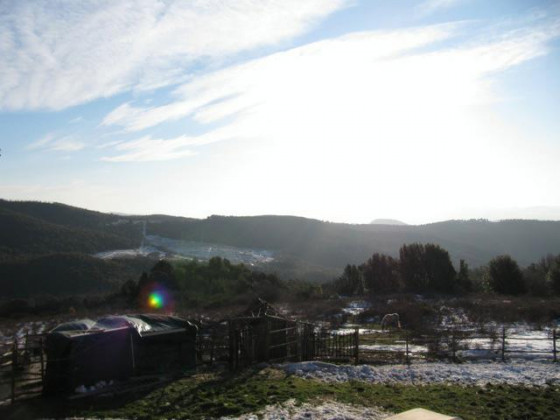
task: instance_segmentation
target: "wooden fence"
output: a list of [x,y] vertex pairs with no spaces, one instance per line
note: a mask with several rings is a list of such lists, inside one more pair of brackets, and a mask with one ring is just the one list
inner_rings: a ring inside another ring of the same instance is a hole
[[[200,331],[197,340],[197,365],[223,364],[234,371],[261,362],[275,363],[290,361],[321,360],[339,362],[376,364],[399,363],[413,363],[420,360],[426,361],[447,360],[454,362],[475,358],[481,360],[507,361],[519,357],[540,357],[554,362],[558,361],[558,335],[556,329],[541,333],[540,337],[524,337],[504,327],[484,332],[467,331],[457,328],[421,333],[399,330],[387,332],[355,329],[347,330],[335,330],[319,329],[310,324],[291,322],[284,324],[279,328],[272,323],[265,323],[263,329],[241,328],[229,329],[225,327]],[[46,371],[45,335],[28,335],[0,345],[0,401],[10,401],[40,395]]]
[[[269,346],[268,357],[263,360],[255,360],[250,350],[253,338],[250,331],[233,331],[230,336],[229,347],[230,368],[234,370],[261,361],[271,362],[320,360],[358,363],[379,364],[445,360],[456,362],[463,360],[485,360],[504,361],[516,358],[543,358],[554,362],[558,362],[557,331],[552,329],[547,337],[521,337],[513,332],[508,332],[505,326],[497,331],[479,332],[450,329],[415,334],[406,330],[384,331],[361,331],[357,328],[353,330],[304,329],[300,326],[287,329],[293,332],[282,342]],[[284,333],[288,330],[271,330],[269,335]]]
[[269,317],[256,325],[245,325],[241,328],[232,328],[231,323],[228,334],[229,342],[229,366],[232,371],[254,363],[263,362],[300,361],[309,358],[309,347],[303,339],[308,329],[307,324],[298,323]]
[[370,331],[359,335],[358,351],[360,363],[411,363],[416,360],[430,361],[445,360],[456,362],[463,360],[496,360],[505,362],[510,359],[519,358],[534,358],[546,359],[554,362],[558,362],[558,352],[557,347],[558,335],[555,329],[536,337],[532,336],[527,337],[503,327],[499,329],[483,332],[472,331],[454,328],[424,333],[414,333],[406,330],[386,332]]
[[42,387],[45,374],[45,370],[44,335],[27,335],[21,338],[15,337],[10,341],[3,343],[0,347],[0,401],[8,399],[13,403],[17,399],[40,395],[42,391]]

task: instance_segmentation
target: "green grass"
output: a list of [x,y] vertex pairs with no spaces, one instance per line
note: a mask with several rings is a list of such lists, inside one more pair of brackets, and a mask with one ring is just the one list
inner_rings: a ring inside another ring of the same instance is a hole
[[484,388],[472,386],[442,385],[417,386],[369,384],[361,382],[354,382],[331,384],[297,378],[271,369],[260,371],[251,370],[235,376],[201,375],[180,380],[153,392],[136,401],[131,401],[118,408],[97,409],[84,411],[78,410],[73,414],[102,417],[137,418],[189,418],[193,419],[234,415],[256,411],[269,404],[280,403],[292,398],[299,402],[327,398],[351,404],[380,407],[393,412],[400,412],[419,406],[449,415],[458,415],[465,419],[560,419],[560,387],[528,387],[497,385],[488,385]]
[[277,370],[265,369],[260,371],[251,369],[236,375],[212,373],[200,374],[178,380],[166,386],[143,395],[115,399],[99,398],[71,406],[65,404],[62,410],[59,404],[55,412],[43,407],[36,417],[52,416],[56,417],[73,415],[81,417],[155,419],[161,418],[192,419],[213,418],[227,415],[232,416],[257,411],[269,404],[280,403],[293,398],[298,402],[330,399],[349,404],[380,407],[390,412],[399,412],[418,407],[422,407],[450,415],[457,415],[464,419],[560,419],[560,386],[528,387],[502,385],[488,385],[484,387],[448,385],[429,385],[423,386],[370,384],[362,382],[328,383],[288,376]]

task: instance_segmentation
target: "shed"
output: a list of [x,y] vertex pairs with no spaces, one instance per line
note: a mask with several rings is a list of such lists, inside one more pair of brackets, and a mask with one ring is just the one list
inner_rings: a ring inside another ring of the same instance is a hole
[[84,323],[80,323],[80,329],[55,328],[47,335],[46,342],[47,365],[44,387],[44,393],[48,395],[71,392],[81,385],[88,386],[94,385],[100,381],[124,380],[134,375],[156,374],[170,372],[177,369],[191,369],[196,367],[196,343],[197,327],[188,321],[177,317],[149,314],[113,316],[101,318],[94,324],[84,328]]
[[262,299],[258,298],[243,312],[237,316],[228,320],[231,352],[233,358],[231,362],[234,369],[240,364],[248,364],[256,362],[281,360],[296,356],[297,352],[295,337],[297,336],[297,323],[285,317],[270,304]]

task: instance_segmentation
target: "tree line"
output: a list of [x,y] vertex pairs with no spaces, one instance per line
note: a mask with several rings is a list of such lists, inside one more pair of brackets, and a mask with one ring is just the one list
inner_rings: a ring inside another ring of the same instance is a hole
[[162,289],[169,293],[176,305],[185,307],[215,305],[230,303],[243,303],[255,297],[261,297],[269,301],[274,301],[282,297],[289,295],[296,298],[304,298],[313,292],[313,286],[305,282],[299,281],[287,281],[279,279],[277,275],[253,270],[243,264],[234,264],[225,258],[213,257],[207,261],[189,260],[178,260],[172,262],[165,260],[160,260],[147,272],[143,272],[137,281],[131,280],[124,283],[121,289],[121,295],[127,298],[130,304],[136,302],[142,307],[147,301],[147,295],[153,290]]
[[338,294],[359,296],[405,292],[420,293],[463,294],[474,292],[490,292],[509,295],[531,294],[545,296],[551,294],[560,294],[560,254],[556,256],[548,256],[522,270],[515,260],[508,255],[498,256],[489,261],[487,265],[471,270],[465,261],[461,259],[457,269],[453,266],[448,251],[436,244],[411,243],[403,245],[400,249],[398,258],[375,252],[366,262],[359,265],[348,264],[340,277],[331,283],[330,287]]

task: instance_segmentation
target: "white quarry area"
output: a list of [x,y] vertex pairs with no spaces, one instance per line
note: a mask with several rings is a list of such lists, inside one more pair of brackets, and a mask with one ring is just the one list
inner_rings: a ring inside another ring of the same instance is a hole
[[275,366],[289,374],[308,379],[313,379],[330,382],[362,381],[372,383],[419,385],[435,383],[447,383],[459,385],[466,385],[507,384],[540,386],[560,383],[560,365],[550,362],[540,362],[520,360],[516,360],[506,363],[497,362],[483,363],[465,363],[461,364],[443,363],[417,363],[409,365],[390,365],[380,366],[358,365],[337,365],[317,361],[283,364]]
[[187,241],[168,238],[155,235],[146,235],[141,246],[135,249],[114,250],[97,253],[95,256],[103,259],[128,258],[140,256],[155,256],[159,258],[167,257],[170,258],[188,258],[202,260],[207,260],[215,256],[225,258],[234,263],[242,263],[250,265],[266,263],[273,261],[273,253],[270,251],[236,247],[225,245],[191,241]]
[[222,420],[231,420],[235,419],[244,420],[283,420],[287,419],[300,420],[318,419],[331,420],[358,420],[365,419],[378,420],[387,418],[394,414],[377,408],[356,406],[346,404],[334,401],[319,401],[312,403],[297,404],[295,400],[291,399],[281,404],[269,405],[259,412],[247,414],[235,418],[229,417],[223,417]]
[[146,256],[154,256],[160,258],[164,257],[168,254],[156,248],[148,246],[143,246],[138,248],[132,249],[128,249],[114,250],[106,251],[94,254],[95,257],[103,259],[130,258]]

